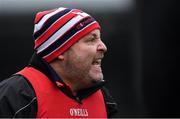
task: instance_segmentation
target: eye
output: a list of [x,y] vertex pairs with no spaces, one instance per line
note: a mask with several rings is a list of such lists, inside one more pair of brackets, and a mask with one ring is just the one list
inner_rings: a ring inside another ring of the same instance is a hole
[[92,42],[96,40],[96,38],[90,38],[90,39],[88,40]]
[[93,42],[97,39],[94,37],[90,37],[85,41],[89,42]]
[[101,38],[97,36],[99,35],[95,34],[92,34],[87,37],[86,38],[85,42],[90,43],[95,43],[97,41],[99,41],[97,40]]

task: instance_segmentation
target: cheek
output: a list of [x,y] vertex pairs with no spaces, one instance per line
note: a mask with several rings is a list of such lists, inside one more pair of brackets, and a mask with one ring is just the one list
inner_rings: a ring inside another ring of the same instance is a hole
[[92,62],[96,54],[96,51],[94,47],[85,46],[83,47],[78,47],[77,49],[72,51],[69,56],[70,56],[73,62],[78,64],[79,65],[87,65],[92,64]]
[[94,58],[95,53],[91,50],[89,49],[90,50],[86,49],[85,49],[83,50],[79,50],[78,54],[77,52],[76,55],[73,57],[75,58],[79,61],[85,61],[88,60],[86,61],[91,60]]
[[91,64],[93,59],[92,56],[86,54],[82,55],[84,54],[81,54],[77,55],[75,58],[74,56],[74,60],[77,61],[75,62],[81,65],[87,65]]
[[89,70],[92,64],[93,59],[92,56],[89,55],[85,53],[83,54],[79,54],[73,57],[72,60],[73,64],[80,70],[85,70],[83,71],[88,70]]

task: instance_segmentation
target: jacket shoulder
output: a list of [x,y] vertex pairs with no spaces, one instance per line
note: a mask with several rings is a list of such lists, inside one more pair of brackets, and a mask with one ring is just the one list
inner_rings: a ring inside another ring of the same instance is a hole
[[34,91],[32,87],[24,77],[20,75],[14,75],[6,79],[1,82],[0,83],[0,117],[34,117],[35,114],[36,116],[36,110],[37,106],[36,97]]
[[118,106],[114,99],[111,95],[109,91],[106,87],[103,86],[102,88],[102,92],[104,97],[104,100],[106,105],[107,113],[109,118],[116,117],[116,115],[118,111]]

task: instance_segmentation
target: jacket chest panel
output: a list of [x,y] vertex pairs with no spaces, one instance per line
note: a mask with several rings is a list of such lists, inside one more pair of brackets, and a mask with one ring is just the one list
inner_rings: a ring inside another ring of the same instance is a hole
[[18,73],[20,74],[27,78],[32,85],[35,91],[37,99],[38,107],[37,117],[42,118],[42,117],[46,118],[50,117],[51,118],[61,117],[62,118],[106,118],[107,116],[105,104],[104,103],[104,99],[101,90],[99,90],[88,97],[82,100],[82,104],[79,103],[75,100],[67,96],[56,87],[50,81],[46,76],[39,71],[31,67],[27,67],[20,72]]
[[68,97],[61,92],[59,91],[54,95],[51,94],[48,98],[40,97],[39,96],[38,103],[38,117],[61,117],[65,118],[69,117],[73,118],[80,117],[84,118],[86,117],[90,118],[97,117],[95,118],[101,117],[102,118],[106,117],[106,111],[104,103],[104,100],[102,96],[101,90],[98,91],[87,98],[82,100],[82,102],[81,104],[74,100]]

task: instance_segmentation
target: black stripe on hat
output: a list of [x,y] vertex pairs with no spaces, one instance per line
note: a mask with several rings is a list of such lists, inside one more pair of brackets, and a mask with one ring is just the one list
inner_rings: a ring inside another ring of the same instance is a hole
[[[66,24],[72,19],[76,16],[73,16],[63,24],[62,25],[62,26],[53,32],[47,39],[47,40],[51,37],[62,27]],[[36,49],[40,47],[42,45],[40,45],[36,47]],[[46,43],[46,40],[40,43],[43,44],[45,41]]]
[[50,17],[44,24],[40,30],[39,30],[33,35],[34,39],[37,39],[42,33],[43,35],[43,31],[44,32],[58,19],[66,14],[72,10],[70,9],[66,9]]

